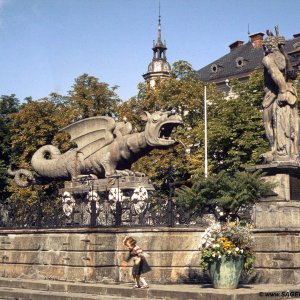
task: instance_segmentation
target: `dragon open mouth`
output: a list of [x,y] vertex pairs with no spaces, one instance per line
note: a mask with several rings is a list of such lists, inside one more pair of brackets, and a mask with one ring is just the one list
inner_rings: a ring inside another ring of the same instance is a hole
[[158,138],[160,140],[166,141],[174,143],[175,141],[176,140],[172,139],[171,135],[173,131],[173,129],[180,125],[182,125],[182,123],[178,121],[179,122],[167,122],[162,124],[159,129]]

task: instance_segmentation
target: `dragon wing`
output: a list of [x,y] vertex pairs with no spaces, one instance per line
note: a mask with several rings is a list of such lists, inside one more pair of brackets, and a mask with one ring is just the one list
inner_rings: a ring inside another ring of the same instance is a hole
[[97,117],[92,117],[81,120],[67,126],[61,129],[60,131],[65,131],[71,135],[71,142],[75,142],[78,146],[78,150],[84,154],[85,159],[91,155],[105,146],[111,143],[114,139],[113,131],[116,125],[114,119],[110,117],[100,116],[95,116]]

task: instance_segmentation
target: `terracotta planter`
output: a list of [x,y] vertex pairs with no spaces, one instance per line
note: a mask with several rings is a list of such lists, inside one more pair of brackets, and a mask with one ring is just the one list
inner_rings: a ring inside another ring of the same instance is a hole
[[219,259],[217,259],[212,263],[210,264],[209,268],[209,272],[214,288],[234,289],[237,288],[241,274],[243,269],[244,259],[242,256],[230,257],[232,256],[223,256]]

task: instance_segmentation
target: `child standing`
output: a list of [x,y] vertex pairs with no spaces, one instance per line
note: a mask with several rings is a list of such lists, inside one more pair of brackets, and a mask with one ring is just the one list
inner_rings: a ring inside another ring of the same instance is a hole
[[[134,264],[132,270],[132,275],[136,282],[136,285],[134,285],[134,288],[139,288],[144,289],[149,288],[149,286],[146,281],[144,277],[140,276],[145,273],[150,271],[151,269],[146,260],[142,250],[137,244],[137,242],[134,238],[126,236],[124,240],[123,239],[123,244],[127,247],[129,251],[129,255],[127,259],[121,263],[121,267],[126,267],[129,260],[132,259]],[[141,281],[142,285],[140,283]]]

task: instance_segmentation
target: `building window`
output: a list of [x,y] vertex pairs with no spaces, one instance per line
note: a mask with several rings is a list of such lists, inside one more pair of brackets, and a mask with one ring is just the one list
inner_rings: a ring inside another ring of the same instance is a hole
[[243,67],[245,63],[245,61],[243,57],[238,57],[236,60],[236,66],[239,67]]
[[210,69],[212,73],[217,73],[218,71],[218,65],[216,64],[212,64],[214,65],[211,65]]

